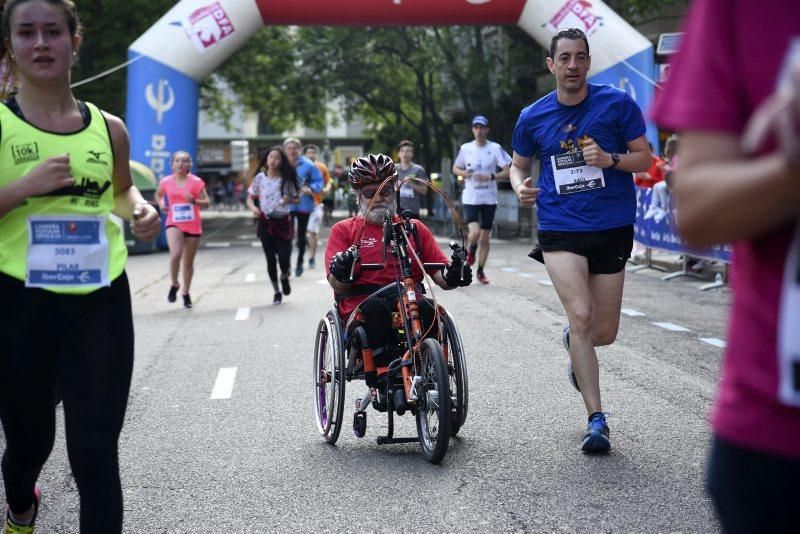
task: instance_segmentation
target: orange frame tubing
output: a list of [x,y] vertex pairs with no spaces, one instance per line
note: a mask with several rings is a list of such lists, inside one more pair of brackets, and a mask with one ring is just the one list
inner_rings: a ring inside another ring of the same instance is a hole
[[[411,359],[411,354],[416,351],[423,337],[422,326],[418,305],[416,301],[416,296],[415,284],[412,278],[404,278],[405,291],[402,294],[402,304],[405,308],[409,323],[411,326],[411,333],[414,344],[403,356],[403,360],[407,361]],[[401,366],[401,372],[405,386],[406,400],[410,399],[412,380],[411,372],[408,365]],[[408,297],[413,295],[413,299]]]

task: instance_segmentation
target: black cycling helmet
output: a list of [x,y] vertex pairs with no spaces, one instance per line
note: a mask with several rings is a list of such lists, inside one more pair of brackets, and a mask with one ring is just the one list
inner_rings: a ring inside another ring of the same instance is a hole
[[369,184],[380,184],[389,179],[393,181],[397,180],[397,172],[396,167],[392,159],[384,154],[369,154],[354,161],[351,166],[348,177],[349,182],[353,188],[359,188]]

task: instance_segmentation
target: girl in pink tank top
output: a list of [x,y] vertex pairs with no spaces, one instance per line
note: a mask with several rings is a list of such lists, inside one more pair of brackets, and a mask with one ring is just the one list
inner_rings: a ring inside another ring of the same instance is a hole
[[204,181],[200,178],[190,173],[192,162],[190,155],[185,150],[173,153],[172,164],[173,174],[162,179],[156,192],[156,199],[167,214],[166,227],[166,235],[170,253],[170,269],[171,285],[168,295],[168,302],[175,302],[180,288],[178,281],[178,271],[182,264],[183,280],[182,296],[185,308],[193,307],[189,291],[193,275],[193,264],[202,231],[200,208],[207,208],[210,204]]

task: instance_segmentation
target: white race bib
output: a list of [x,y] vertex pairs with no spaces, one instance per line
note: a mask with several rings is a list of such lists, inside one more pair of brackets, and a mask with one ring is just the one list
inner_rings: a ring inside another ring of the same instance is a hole
[[551,160],[556,190],[559,195],[583,192],[605,187],[603,171],[597,167],[587,165],[581,151],[577,151],[551,156]]
[[800,272],[800,219],[798,219],[788,253],[785,265],[780,304],[779,310],[778,335],[777,341],[779,358],[780,398],[783,403],[791,406],[800,407],[800,327]]
[[26,287],[74,287],[109,286],[109,248],[105,230],[106,218],[101,216],[30,216],[28,220],[29,244],[26,268]]
[[181,203],[179,204],[174,204],[172,207],[172,218],[173,222],[189,222],[194,221],[194,205],[187,203]]

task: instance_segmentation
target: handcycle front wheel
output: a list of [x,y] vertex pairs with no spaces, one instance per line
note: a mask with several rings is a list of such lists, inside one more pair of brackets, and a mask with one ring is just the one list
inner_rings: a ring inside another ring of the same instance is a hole
[[446,364],[441,346],[437,340],[429,338],[422,341],[417,354],[417,368],[422,378],[417,387],[417,411],[416,416],[418,435],[423,455],[428,462],[438,464],[446,454],[451,433],[450,429],[452,416],[449,380]]
[[336,310],[331,310],[320,321],[317,329],[314,358],[314,406],[315,418],[319,432],[329,444],[335,444],[340,434],[343,419],[345,396],[345,353],[341,333],[341,323]]

